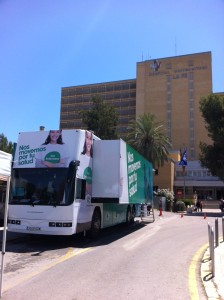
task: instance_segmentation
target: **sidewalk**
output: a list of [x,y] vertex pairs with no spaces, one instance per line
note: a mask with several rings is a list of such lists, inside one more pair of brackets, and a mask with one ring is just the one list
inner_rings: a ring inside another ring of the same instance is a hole
[[203,209],[202,212],[187,212],[187,215],[190,216],[204,216],[205,213],[207,217],[224,217],[224,213],[222,213],[220,209]]
[[203,257],[201,265],[201,278],[204,285],[207,296],[209,300],[218,299],[224,299],[224,242],[222,241],[216,249],[215,247],[215,274],[214,278],[212,278],[211,267],[211,262],[209,252],[209,247],[206,251]]
[[[211,262],[210,258],[209,247],[205,252],[201,262],[201,279],[205,289],[207,296],[209,300],[224,300],[224,243],[221,237],[219,241],[219,246],[215,250],[215,275],[212,279],[211,266]],[[220,218],[224,217],[224,213],[221,212],[220,209],[203,209],[203,211],[199,212],[187,213],[188,216],[204,216],[206,213],[206,217],[216,217]],[[167,217],[172,217],[170,216],[181,213],[162,212]],[[155,219],[159,218],[158,215],[159,211],[155,210]],[[219,235],[222,234],[220,231]]]
[[[207,296],[209,300],[219,299],[224,299],[224,241],[220,241],[218,246],[215,250],[215,275],[212,279],[212,263],[210,259],[210,252],[208,248],[204,254],[201,264],[201,277]],[[200,216],[220,218],[224,217],[224,213],[221,212],[220,209],[208,208],[201,211],[203,212],[197,212],[187,213],[188,216]]]

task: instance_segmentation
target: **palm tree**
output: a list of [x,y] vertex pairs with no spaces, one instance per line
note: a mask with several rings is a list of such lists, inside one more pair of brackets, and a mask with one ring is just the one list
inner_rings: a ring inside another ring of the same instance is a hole
[[162,122],[155,122],[155,116],[149,113],[145,114],[139,116],[136,120],[130,122],[129,128],[130,132],[127,137],[127,142],[153,164],[154,168],[158,168],[164,165],[164,162],[168,160],[169,149],[171,148],[171,142],[169,137],[164,134],[164,128]]

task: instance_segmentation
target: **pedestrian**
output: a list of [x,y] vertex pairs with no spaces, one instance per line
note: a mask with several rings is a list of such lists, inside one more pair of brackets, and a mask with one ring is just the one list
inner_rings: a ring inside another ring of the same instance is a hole
[[200,204],[200,210],[202,213],[203,205],[203,201],[201,200],[199,200]]
[[162,199],[159,199],[158,203],[159,209],[159,213],[160,211],[159,216],[162,216]]
[[158,203],[159,207],[159,210],[162,209],[162,199],[159,199]]
[[200,200],[198,198],[196,204],[197,212],[201,211],[200,210]]
[[198,197],[197,192],[195,190],[193,197],[195,207],[198,199]]

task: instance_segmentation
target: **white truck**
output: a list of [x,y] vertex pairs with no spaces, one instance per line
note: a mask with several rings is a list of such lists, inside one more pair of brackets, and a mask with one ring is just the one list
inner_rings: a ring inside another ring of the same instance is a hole
[[15,153],[12,174],[11,192],[9,202],[8,231],[38,234],[63,235],[70,235],[80,232],[90,231],[93,236],[97,235],[100,229],[121,223],[133,221],[138,206],[143,203],[153,203],[152,165],[122,140],[99,140],[92,132],[84,130],[52,130],[48,132],[44,131],[20,133]]

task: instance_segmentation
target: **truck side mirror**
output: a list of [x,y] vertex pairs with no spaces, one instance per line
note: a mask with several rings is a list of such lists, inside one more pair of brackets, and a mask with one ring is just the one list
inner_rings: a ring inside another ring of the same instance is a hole
[[80,163],[79,161],[71,161],[69,165],[67,177],[67,182],[68,182],[73,179],[76,175],[76,172],[78,167]]

